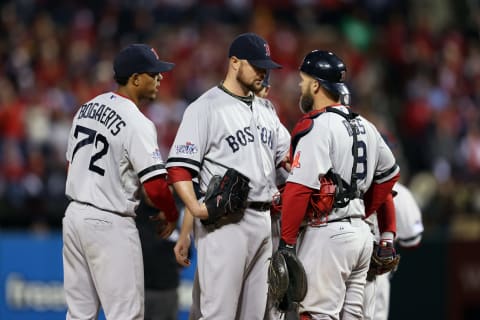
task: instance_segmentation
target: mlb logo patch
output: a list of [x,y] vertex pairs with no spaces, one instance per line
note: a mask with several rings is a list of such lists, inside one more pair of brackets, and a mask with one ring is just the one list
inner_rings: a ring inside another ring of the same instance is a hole
[[152,153],[152,158],[155,160],[162,160],[162,157],[159,149],[158,148],[153,152]]
[[185,145],[176,145],[176,152],[177,154],[192,155],[198,152],[198,149],[196,145],[188,141],[187,141]]

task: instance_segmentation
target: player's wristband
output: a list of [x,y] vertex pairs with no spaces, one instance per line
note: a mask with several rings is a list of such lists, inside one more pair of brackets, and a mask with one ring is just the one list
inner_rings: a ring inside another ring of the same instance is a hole
[[381,241],[386,241],[393,242],[394,238],[394,233],[392,232],[383,232],[381,235]]

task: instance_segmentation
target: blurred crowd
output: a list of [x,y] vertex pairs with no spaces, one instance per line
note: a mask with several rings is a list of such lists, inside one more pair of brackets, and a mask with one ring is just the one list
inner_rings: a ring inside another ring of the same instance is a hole
[[352,107],[374,122],[391,143],[402,169],[402,181],[411,188],[423,210],[426,236],[472,236],[480,234],[480,114],[480,1],[416,0],[205,0],[123,0],[87,1],[19,0],[0,2],[0,13],[0,228],[59,229],[67,201],[63,193],[66,174],[65,148],[71,119],[78,106],[102,91],[114,90],[112,59],[120,48],[132,42],[145,42],[157,48],[162,59],[175,62],[177,67],[162,80],[158,99],[143,106],[143,111],[156,123],[161,153],[166,157],[186,106],[207,89],[221,82],[226,67],[228,47],[234,36],[247,31],[257,32],[269,41],[273,58],[284,66],[272,74],[270,96],[283,123],[291,130],[300,115],[298,106],[299,88],[298,66],[302,57],[312,49],[331,50],[344,59],[348,67],[347,81],[352,93]]

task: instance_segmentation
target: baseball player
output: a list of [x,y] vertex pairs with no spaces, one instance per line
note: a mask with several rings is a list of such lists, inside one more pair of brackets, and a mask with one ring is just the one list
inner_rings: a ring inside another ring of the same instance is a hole
[[66,186],[66,196],[71,200],[63,219],[63,244],[64,285],[68,310],[66,319],[96,319],[101,305],[107,319],[144,319],[144,278],[141,245],[134,218],[142,190],[146,193],[148,202],[163,211],[156,219],[165,224],[161,236],[166,237],[175,229],[178,213],[166,179],[166,170],[157,145],[156,131],[153,123],[144,116],[138,108],[139,101],[155,99],[163,72],[171,70],[175,64],[161,61],[154,49],[144,44],[133,44],[121,50],[114,59],[114,77],[119,86],[116,91],[101,94],[81,106],[74,117],[68,141],[66,156],[69,165]]
[[[349,90],[344,83],[346,68],[342,60],[331,52],[316,50],[306,55],[300,67],[301,87],[300,108],[306,114],[297,124],[292,134],[291,154],[292,164],[283,195],[281,237],[279,249],[295,250],[300,227],[304,219],[306,224],[297,249],[298,258],[302,261],[307,275],[308,291],[299,308],[301,319],[359,319],[363,317],[363,293],[372,252],[373,240],[369,226],[363,221],[363,217],[375,211],[385,200],[399,176],[399,168],[392,153],[373,124],[363,117],[356,114],[348,107]],[[382,217],[384,225],[382,239],[392,241],[395,230],[394,216]]]
[[[272,249],[278,247],[280,238],[280,218],[281,212],[276,207],[272,207],[270,211],[271,215],[271,227]],[[290,164],[287,157],[277,168],[276,171],[276,183],[277,187],[284,186],[286,180],[290,169]],[[259,90],[255,92],[255,95],[262,98],[267,98],[271,87],[269,82],[270,76],[270,72],[267,71],[266,75]],[[267,298],[267,308],[264,319],[267,320],[272,319],[278,319],[284,316],[275,309],[271,300]],[[281,193],[277,192],[274,196],[275,197]],[[286,135],[290,135],[287,131]]]
[[[396,216],[397,229],[396,238],[396,242],[401,246],[407,248],[413,248],[419,245],[421,241],[424,228],[423,225],[421,212],[411,192],[402,184],[398,182],[393,186],[394,196],[392,200]],[[390,283],[391,273],[387,273],[375,277],[374,281],[367,281],[365,292],[364,307],[365,319],[384,320],[388,319],[389,304],[390,296]],[[367,220],[373,227],[375,237],[379,240],[379,232],[375,214],[370,216]]]
[[[263,320],[267,297],[267,278],[268,260],[272,253],[270,208],[272,195],[277,191],[275,180],[275,169],[288,154],[289,138],[288,132],[280,122],[271,101],[254,96],[253,92],[259,90],[267,70],[281,67],[271,59],[268,43],[255,33],[245,33],[236,37],[230,45],[228,70],[224,81],[219,85],[210,89],[187,107],[168,158],[167,165],[170,179],[190,214],[185,215],[180,236],[175,249],[178,262],[187,261],[186,250],[190,246],[189,233],[193,227],[197,251],[197,267],[190,319],[256,319]],[[215,175],[222,175],[231,167],[250,179],[247,206],[241,220],[209,231],[200,220],[210,216],[204,203],[195,196],[192,184],[192,177],[198,178],[201,191],[205,193],[210,180]]]

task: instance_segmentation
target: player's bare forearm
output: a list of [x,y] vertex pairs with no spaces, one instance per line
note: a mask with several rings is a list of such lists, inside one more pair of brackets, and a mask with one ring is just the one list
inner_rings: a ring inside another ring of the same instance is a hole
[[192,181],[179,181],[174,183],[173,184],[175,190],[183,202],[190,213],[195,217],[202,219],[208,217],[208,211],[203,203],[199,203],[194,190]]
[[177,262],[181,265],[186,267],[190,265],[190,261],[188,257],[188,254],[191,243],[190,235],[193,229],[194,218],[191,214],[186,207],[179,237],[175,246],[174,251]]
[[193,230],[194,221],[194,217],[193,216],[188,209],[189,208],[185,208],[185,211],[183,220],[180,232],[180,236],[187,237],[189,237]]

